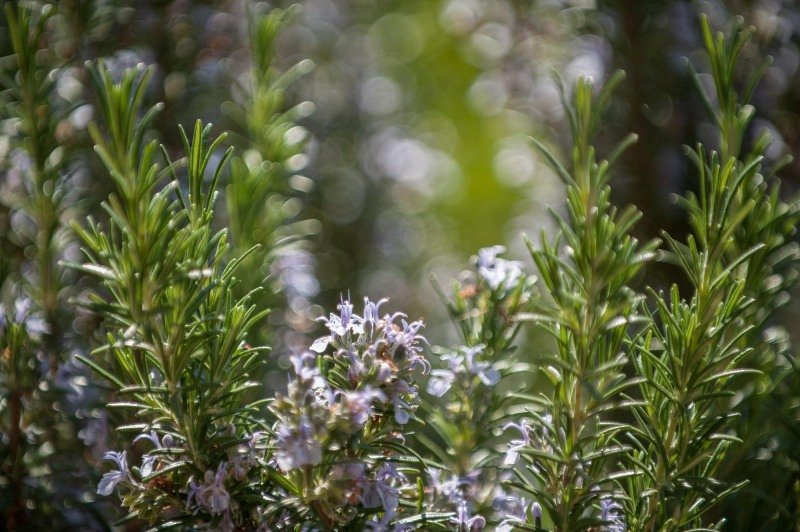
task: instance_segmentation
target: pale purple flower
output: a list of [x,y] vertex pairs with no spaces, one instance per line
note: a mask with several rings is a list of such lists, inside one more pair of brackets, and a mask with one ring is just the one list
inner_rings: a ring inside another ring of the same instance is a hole
[[603,497],[600,501],[600,520],[604,522],[603,532],[625,532],[627,527],[618,512],[622,509],[621,505],[610,497]]
[[317,390],[322,390],[327,389],[327,384],[325,379],[320,373],[316,363],[317,355],[309,352],[305,352],[299,355],[293,355],[289,358],[292,364],[298,381],[304,385]]
[[410,414],[413,409],[411,405],[406,400],[409,396],[413,399],[416,399],[418,395],[416,389],[410,385],[405,381],[401,379],[396,379],[387,390],[393,404],[395,417],[396,421],[400,424],[406,424],[410,418]]
[[394,408],[395,418],[397,422],[402,425],[406,424],[410,419],[410,405],[406,402],[402,400],[399,396],[395,396],[393,400],[394,404]]
[[376,472],[376,478],[383,481],[394,480],[400,482],[405,482],[408,480],[404,474],[397,470],[395,466],[391,463],[386,462],[381,465]]
[[520,450],[529,445],[531,441],[530,436],[530,425],[524,420],[520,423],[508,423],[503,428],[504,431],[510,428],[518,429],[522,437],[521,439],[514,439],[510,440],[508,448],[505,454],[504,465],[509,466],[515,464],[518,458]]
[[451,387],[457,375],[464,371],[464,356],[456,353],[447,353],[441,356],[441,360],[445,361],[448,365],[448,369],[437,369],[431,371],[431,376],[428,382],[427,391],[432,395],[439,397],[443,396]]
[[342,298],[341,302],[337,307],[339,311],[339,315],[334,314],[330,314],[329,318],[322,317],[318,320],[325,323],[326,327],[331,331],[331,340],[338,338],[344,338],[350,333],[363,334],[363,327],[360,320],[357,316],[353,314],[353,306],[349,301]]
[[447,353],[441,356],[441,360],[447,362],[449,370],[454,373],[464,372],[464,356],[460,354],[456,353]]
[[386,395],[381,391],[366,387],[365,389],[345,392],[341,391],[336,392],[344,413],[347,417],[356,427],[360,428],[364,426],[372,412],[372,403],[375,401],[386,401]]
[[97,493],[101,495],[107,496],[111,494],[119,483],[132,480],[128,468],[126,451],[119,452],[109,451],[103,456],[103,460],[110,460],[116,462],[117,469],[105,473],[98,485]]
[[328,345],[332,342],[332,338],[329,336],[322,336],[324,337],[317,338],[308,349],[317,353],[323,353],[327,349]]
[[525,498],[508,496],[505,499],[503,506],[503,517],[497,528],[497,532],[510,532],[515,526],[526,523],[526,512],[530,504]]
[[485,349],[485,345],[479,345],[474,347],[464,349],[466,361],[467,370],[479,378],[484,385],[488,386],[492,386],[500,381],[500,373],[489,363],[476,361],[476,356]]
[[486,519],[480,515],[470,516],[466,501],[462,500],[458,503],[457,516],[450,518],[450,522],[456,525],[459,532],[480,532],[486,527]]
[[[322,317],[318,318],[318,321],[322,321],[332,334],[321,337],[314,341],[310,348],[313,351],[317,353],[323,353],[329,345],[334,343],[338,340],[344,340],[348,338],[350,334],[360,335],[364,333],[364,319],[353,313],[353,306],[350,301],[342,298],[341,302],[337,307],[339,311],[338,315],[331,313],[328,318]],[[377,307],[382,303],[380,302],[369,307],[370,312],[377,312]]]
[[448,363],[449,368],[432,370],[431,377],[428,382],[427,391],[432,395],[440,397],[449,391],[458,374],[467,373],[478,377],[485,386],[492,386],[500,381],[500,374],[490,363],[475,360],[477,356],[485,349],[484,344],[472,347],[463,347],[459,350],[464,354],[450,353],[444,355],[440,358]]
[[436,397],[441,397],[449,391],[455,379],[455,374],[452,370],[438,369],[431,370],[431,375],[427,384],[427,393]]
[[[340,303],[337,307],[340,312],[340,323],[343,328],[345,332],[351,328],[355,322],[353,313],[354,307],[349,300],[345,300],[342,298]],[[340,335],[344,335],[343,331]]]
[[431,368],[430,362],[423,356],[417,352],[410,352],[409,361],[409,367],[413,369],[418,366],[421,368],[422,374],[426,374],[430,372]]
[[445,481],[441,480],[442,471],[428,467],[427,472],[430,479],[430,487],[432,488],[434,495],[438,493],[444,496],[448,499],[454,502],[460,498],[459,489],[458,491],[460,480],[457,475],[452,475]]
[[371,302],[366,296],[364,299],[364,303],[363,324],[369,324],[374,329],[381,320],[379,310],[381,305],[389,301],[386,297],[375,302]]
[[[154,444],[155,449],[162,449],[171,447],[173,443],[173,438],[169,435],[164,435],[163,442],[159,438],[155,430],[154,430],[147,434],[141,434],[134,438],[134,443],[141,440],[147,440]],[[154,470],[158,456],[152,455],[148,453],[143,456],[140,470],[142,477],[148,477]]]
[[324,380],[320,374],[316,364],[317,355],[307,352],[303,352],[305,353],[292,355],[290,358],[295,373],[299,380],[312,383],[312,387],[315,388],[324,386]]
[[207,508],[214,514],[220,513],[228,509],[230,501],[230,497],[224,486],[224,481],[227,475],[226,463],[221,463],[218,467],[216,474],[214,474],[213,479],[208,478],[210,472],[206,472],[207,493],[208,501]]
[[478,274],[487,284],[493,290],[497,290],[502,286],[505,290],[509,290],[515,287],[523,275],[520,262],[516,261],[510,261],[499,257],[500,254],[505,253],[506,249],[502,246],[497,245],[491,247],[483,248],[479,250],[475,259]]
[[385,463],[375,472],[375,479],[365,481],[361,494],[361,503],[366,508],[383,508],[387,523],[394,516],[399,505],[399,490],[394,484],[407,482],[406,477],[401,473],[390,463]]
[[448,369],[437,369],[431,371],[431,376],[428,382],[427,389],[428,393],[434,396],[441,397],[451,388],[456,376],[464,371],[464,356],[456,353],[447,353],[441,356],[441,360],[445,361],[448,365]]
[[203,484],[197,485],[192,481],[190,485],[189,493],[187,499],[187,504],[191,506],[193,500],[197,505],[205,507],[212,515],[217,515],[227,511],[230,506],[230,495],[224,486],[224,482],[227,476],[227,463],[223,462],[218,465],[216,473],[210,471],[206,471]]
[[420,341],[426,342],[425,338],[418,332],[424,325],[422,321],[414,321],[410,323],[403,319],[401,319],[402,328],[391,322],[387,322],[384,328],[384,334],[388,343],[395,353],[402,348],[413,363],[427,364],[424,358],[417,356],[422,349],[419,343]]
[[306,465],[315,465],[321,462],[322,456],[322,448],[320,443],[314,436],[312,427],[307,417],[303,416],[300,420],[297,427],[291,427],[281,424],[276,428],[277,440],[277,448],[275,454],[275,458],[280,469],[286,471]]

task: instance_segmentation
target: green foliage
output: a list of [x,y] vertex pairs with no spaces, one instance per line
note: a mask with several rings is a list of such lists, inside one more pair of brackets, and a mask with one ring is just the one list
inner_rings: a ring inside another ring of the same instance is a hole
[[[752,479],[752,483],[731,498],[730,507],[737,508],[740,516],[734,524],[738,530],[770,526],[777,515],[790,513],[780,501],[796,481],[792,474],[776,476],[773,466],[758,457],[780,440],[782,448],[773,457],[774,462],[797,463],[797,454],[790,450],[795,447],[796,414],[784,407],[796,397],[797,368],[794,357],[789,351],[787,331],[775,319],[777,311],[789,302],[788,291],[797,280],[798,246],[794,241],[795,228],[800,218],[800,197],[795,195],[787,200],[774,175],[792,160],[789,156],[766,165],[766,153],[773,139],[766,131],[759,132],[745,152],[740,138],[747,135],[755,112],[748,102],[768,63],[754,69],[739,96],[735,75],[739,68],[741,51],[751,42],[754,28],[745,28],[741,19],[735,19],[727,38],[713,33],[708,23],[704,21],[703,34],[716,91],[709,95],[697,84],[719,130],[720,160],[728,157],[738,172],[753,164],[754,170],[747,173],[730,202],[734,211],[746,212],[724,251],[726,265],[748,250],[754,250],[745,263],[737,268],[737,275],[743,279],[745,294],[753,300],[742,320],[750,330],[738,340],[738,346],[752,348],[744,363],[760,372],[733,382],[738,394],[735,405],[742,416],[733,420],[733,425],[743,444],[732,449],[721,468],[723,476],[739,481]],[[693,198],[688,198],[689,211],[695,219],[700,212]],[[750,502],[757,498],[767,503],[757,506]]]
[[75,314],[66,305],[66,296],[73,290],[58,263],[71,239],[64,222],[76,215],[70,165],[76,136],[66,126],[71,104],[59,96],[56,86],[63,69],[61,61],[52,52],[49,25],[58,10],[51,4],[7,3],[4,10],[12,54],[3,60],[4,71],[0,77],[3,107],[2,116],[10,131],[9,160],[2,162],[9,178],[4,180],[3,206],[9,216],[21,221],[14,230],[2,235],[2,303],[0,334],[0,406],[3,436],[0,451],[4,466],[0,472],[0,510],[6,517],[4,524],[13,530],[50,523],[67,523],[59,508],[64,502],[78,508],[85,506],[85,478],[76,457],[84,450],[75,439],[76,421],[63,384],[62,366],[67,360],[71,344],[66,326]]
[[[633,474],[619,467],[620,458],[629,448],[619,443],[619,434],[630,427],[613,419],[613,411],[627,405],[621,394],[638,381],[624,375],[628,358],[624,345],[630,325],[639,322],[642,298],[628,286],[644,264],[651,259],[658,242],[640,244],[628,234],[640,215],[632,206],[619,212],[610,203],[608,181],[614,160],[636,139],[631,136],[622,141],[607,160],[598,161],[592,143],[613,88],[623,77],[617,73],[596,96],[592,85],[587,79],[578,79],[571,102],[563,101],[573,134],[569,168],[565,166],[538,141],[533,142],[567,186],[567,220],[553,213],[562,233],[553,243],[543,231],[540,250],[528,239],[528,244],[548,296],[531,319],[553,337],[556,343],[556,353],[539,357],[536,362],[553,387],[537,396],[538,409],[532,412],[534,441],[521,451],[528,468],[513,485],[535,497],[551,520],[556,530],[575,530],[604,524],[604,519],[598,517],[600,500],[614,497],[614,480]],[[529,428],[524,428],[523,439],[530,439]]]
[[[290,245],[298,247],[307,230],[299,218],[298,189],[302,190],[310,180],[297,174],[305,158],[303,152],[308,136],[306,130],[296,123],[314,109],[310,101],[289,106],[287,88],[309,71],[313,64],[310,60],[304,60],[283,71],[276,65],[275,40],[295,10],[271,9],[263,13],[253,8],[249,10],[249,44],[253,64],[247,76],[247,83],[234,83],[234,95],[238,103],[226,102],[222,108],[233,120],[237,127],[236,138],[243,155],[232,158],[232,180],[227,187],[227,206],[234,256],[241,255],[255,247],[243,260],[239,293],[262,288],[275,258]],[[282,288],[280,279],[273,279],[270,289],[259,292],[254,301],[260,306],[276,306],[283,298],[275,296]],[[264,326],[253,332],[263,339],[268,338]],[[308,329],[307,318],[301,325]]]
[[[35,253],[36,276],[27,287],[38,308],[45,314],[51,332],[47,336],[52,351],[60,340],[60,302],[61,277],[57,262],[64,240],[60,233],[60,219],[66,209],[67,193],[63,173],[68,162],[67,153],[68,139],[60,139],[56,131],[66,109],[57,109],[55,86],[56,81],[55,70],[39,58],[45,51],[40,48],[46,37],[46,24],[55,11],[49,4],[38,13],[31,7],[7,4],[5,11],[9,26],[9,34],[16,62],[16,74],[13,79],[4,80],[11,95],[9,114],[17,119],[20,145],[27,155],[29,168],[25,175],[27,196],[18,198],[15,206],[30,216],[36,228],[24,237],[29,238]],[[50,356],[55,358],[58,354],[50,352]],[[58,363],[54,359],[53,368]]]
[[473,260],[473,268],[459,281],[454,281],[449,298],[434,278],[433,283],[447,309],[450,318],[458,333],[458,344],[450,349],[434,348],[445,367],[432,369],[427,389],[433,400],[425,404],[425,429],[433,433],[431,437],[418,433],[416,437],[424,449],[445,466],[443,470],[429,472],[437,480],[432,485],[435,507],[451,511],[458,508],[452,501],[466,501],[474,513],[491,516],[501,466],[495,448],[508,438],[498,436],[507,424],[520,414],[528,397],[518,392],[519,381],[530,368],[517,359],[518,337],[524,323],[517,318],[532,308],[535,277],[522,274],[521,264],[499,257],[505,249],[497,247],[481,249]]
[[[226,262],[228,251],[227,232],[212,229],[217,192],[215,188],[229,151],[213,166],[210,160],[225,136],[210,138],[210,127],[197,123],[190,137],[180,130],[184,141],[186,185],[179,180],[176,164],[167,160],[164,167],[157,160],[157,140],[146,140],[147,129],[160,107],[154,105],[140,116],[150,71],[128,70],[117,84],[102,65],[91,70],[102,113],[103,127],[92,125],[91,132],[98,152],[116,189],[104,206],[110,220],[106,226],[90,219],[86,228],[75,227],[83,241],[87,262],[71,266],[95,278],[103,285],[103,294],[92,295],[88,306],[103,317],[108,340],[89,358],[82,359],[110,383],[119,399],[108,406],[128,410],[135,422],[118,428],[126,431],[155,432],[171,436],[174,448],[159,458],[162,466],[154,472],[131,480],[123,494],[123,504],[136,515],[155,521],[166,508],[183,512],[189,479],[199,479],[230,457],[258,425],[257,406],[243,402],[245,390],[256,385],[249,377],[259,363],[259,350],[244,343],[246,330],[262,316],[245,298],[234,298],[232,291],[237,260]],[[230,490],[233,497],[246,496],[248,489],[245,483]],[[159,490],[142,490],[143,486],[158,482]]]
[[702,23],[716,94],[703,96],[720,130],[720,151],[706,154],[701,146],[689,153],[699,173],[699,195],[690,194],[680,202],[687,209],[693,231],[684,246],[669,237],[669,259],[683,269],[694,291],[689,300],[683,300],[674,286],[668,300],[653,292],[656,308],[651,317],[652,326],[635,341],[635,367],[647,380],[640,386],[643,400],[635,411],[641,432],[636,431],[634,459],[642,475],[628,483],[631,505],[626,511],[629,525],[647,530],[682,530],[688,527],[718,528],[723,524],[706,515],[709,509],[747,482],[730,484],[720,473],[733,444],[741,443],[734,433],[736,410],[749,401],[740,396],[732,403],[725,398],[748,394],[761,372],[772,370],[776,361],[775,342],[760,343],[759,337],[765,333],[766,321],[780,303],[782,291],[793,281],[793,276],[782,277],[782,270],[797,259],[795,246],[787,244],[797,218],[797,206],[781,203],[776,185],[769,189],[760,170],[769,139],[763,134],[746,155],[741,155],[742,140],[755,111],[746,103],[761,72],[757,72],[749,82],[744,100],[739,100],[733,81],[738,55],[751,34],[738,20],[727,39],[720,33],[714,34],[707,20]]
[[[688,152],[699,173],[699,191],[680,200],[687,211],[693,232],[684,245],[665,234],[669,249],[663,256],[683,270],[693,291],[685,300],[674,285],[666,297],[648,288],[652,307],[627,286],[658,244],[639,246],[628,234],[639,215],[631,208],[618,214],[609,202],[608,168],[633,139],[622,142],[607,162],[596,163],[591,141],[617,75],[593,99],[590,83],[578,81],[572,106],[565,105],[574,137],[569,170],[536,141],[536,145],[567,185],[568,222],[556,216],[564,242],[551,243],[543,232],[541,251],[528,243],[551,301],[531,317],[556,339],[557,356],[541,358],[540,366],[554,386],[552,395],[540,394],[534,427],[519,427],[524,439],[512,443],[531,466],[511,485],[536,497],[557,530],[626,526],[634,530],[718,529],[724,523],[708,511],[747,482],[730,482],[722,470],[732,446],[742,442],[735,435],[736,406],[758,404],[765,387],[762,374],[780,379],[787,372],[780,360],[782,336],[767,328],[771,314],[786,301],[783,292],[795,279],[796,245],[789,243],[797,218],[797,203],[783,204],[777,186],[768,187],[761,169],[769,138],[761,135],[746,155],[739,155],[754,110],[738,100],[733,77],[738,56],[749,36],[739,20],[727,39],[702,22],[716,93],[703,97],[720,131],[720,152],[707,153],[701,146]],[[540,523],[532,513],[514,517],[514,523]],[[756,72],[745,92],[748,98],[761,72]]]

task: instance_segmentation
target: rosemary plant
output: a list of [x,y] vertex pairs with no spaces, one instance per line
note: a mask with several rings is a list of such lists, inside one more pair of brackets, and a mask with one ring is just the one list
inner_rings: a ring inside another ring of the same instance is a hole
[[[107,452],[105,458],[116,465],[103,478],[97,490],[102,496],[118,492],[131,517],[164,522],[165,516],[179,522],[226,524],[246,522],[259,486],[247,475],[258,460],[256,406],[243,401],[243,393],[254,385],[248,377],[259,363],[259,350],[244,343],[245,330],[261,316],[244,297],[235,300],[231,292],[237,260],[226,263],[228,233],[212,229],[218,179],[231,150],[226,151],[214,167],[209,162],[225,136],[210,139],[210,127],[197,123],[190,137],[182,132],[186,156],[186,184],[180,183],[175,164],[167,161],[163,168],[157,161],[157,141],[146,141],[147,128],[160,107],[152,107],[139,119],[150,71],[128,70],[117,84],[102,65],[91,71],[105,125],[90,127],[97,150],[117,191],[103,205],[110,218],[106,227],[90,219],[87,227],[75,227],[83,240],[87,262],[71,266],[100,280],[105,293],[93,296],[87,305],[104,318],[107,340],[91,357],[81,359],[108,381],[118,398],[108,406],[132,412],[134,422],[116,428],[135,435],[124,450]],[[128,456],[142,456],[138,467]]]
[[[742,70],[740,52],[752,43],[753,28],[744,26],[741,17],[733,21],[727,37],[713,32],[707,20],[703,20],[703,34],[714,87],[710,93],[700,82],[699,76],[694,74],[698,89],[718,129],[720,161],[734,158],[737,168],[759,160],[757,175],[746,180],[737,191],[731,207],[737,212],[749,208],[725,252],[725,260],[730,262],[745,251],[759,247],[738,270],[744,281],[745,294],[753,300],[742,321],[751,329],[739,342],[740,347],[753,347],[752,351],[744,360],[744,364],[761,372],[735,376],[731,384],[737,393],[731,406],[742,416],[732,419],[732,429],[744,442],[729,449],[719,474],[731,482],[752,479],[752,483],[725,502],[739,513],[735,525],[739,531],[765,525],[769,514],[786,513],[774,499],[793,489],[794,474],[776,475],[772,462],[785,460],[793,452],[774,448],[777,440],[790,447],[795,439],[791,413],[781,414],[797,393],[791,386],[797,375],[796,361],[790,352],[787,332],[774,314],[789,301],[788,290],[796,283],[800,251],[794,237],[796,225],[800,219],[800,197],[795,195],[787,200],[774,174],[791,161],[787,157],[768,163],[766,155],[772,140],[766,131],[756,132],[750,146],[746,145],[755,111],[749,104],[751,96],[767,67],[767,61],[753,71],[739,90],[735,75]],[[697,217],[702,211],[690,204],[689,213]],[[773,460],[767,461],[757,458],[774,451]]]
[[375,302],[365,299],[363,315],[358,315],[349,301],[343,300],[338,307],[339,312],[322,319],[330,333],[314,341],[310,352],[292,357],[293,374],[286,394],[278,394],[270,408],[278,420],[274,428],[274,454],[269,462],[277,466],[272,476],[280,489],[265,511],[265,522],[273,526],[318,527],[328,530],[411,530],[414,523],[425,523],[441,519],[440,515],[422,513],[422,486],[419,479],[426,462],[412,451],[404,441],[409,434],[405,428],[418,404],[415,367],[427,372],[429,364],[421,353],[425,340],[420,334],[422,321],[407,322],[402,313],[380,315],[380,307],[386,300]]
[[[150,71],[127,71],[116,85],[102,66],[92,72],[105,118],[105,135],[98,126],[91,129],[97,150],[118,190],[104,206],[109,215],[108,228],[92,221],[81,232],[88,262],[71,266],[101,280],[108,298],[94,296],[88,306],[105,317],[108,341],[85,361],[110,383],[119,399],[108,406],[132,411],[136,421],[116,428],[136,434],[129,448],[105,456],[116,464],[100,481],[99,494],[119,493],[130,517],[167,525],[208,525],[229,530],[237,526],[317,526],[347,530],[401,528],[395,521],[428,519],[402,507],[401,502],[422,494],[406,475],[425,466],[404,444],[403,430],[417,404],[412,369],[429,367],[421,352],[420,321],[397,323],[402,314],[379,316],[380,303],[366,302],[363,316],[354,315],[351,303],[342,301],[338,314],[324,320],[330,332],[312,345],[313,353],[293,356],[294,375],[286,393],[269,402],[278,423],[268,426],[257,403],[246,403],[262,350],[245,344],[245,331],[262,316],[246,299],[232,297],[233,273],[241,262],[236,259],[226,264],[227,232],[212,230],[217,183],[229,150],[214,168],[208,165],[223,136],[210,140],[209,129],[198,122],[191,137],[185,136],[187,187],[183,187],[172,162],[161,168],[155,160],[157,141],[145,142],[146,128],[159,108],[155,105],[137,122]],[[140,465],[133,467],[128,455],[140,455]]]
[[[643,400],[636,408],[637,427],[633,459],[642,475],[629,481],[627,490],[631,496],[624,511],[631,527],[644,530],[683,530],[689,527],[718,529],[724,523],[713,519],[707,512],[726,496],[742,487],[747,481],[731,484],[718,476],[732,446],[740,442],[734,431],[737,404],[752,393],[760,370],[774,374],[776,336],[766,331],[768,318],[781,303],[783,291],[794,279],[780,273],[797,260],[796,246],[787,243],[797,220],[797,202],[787,206],[780,200],[777,186],[769,186],[761,172],[769,137],[763,133],[746,153],[742,142],[755,110],[746,103],[762,71],[755,71],[740,101],[733,81],[737,59],[750,34],[738,19],[727,38],[721,33],[714,34],[706,18],[701,25],[714,83],[714,93],[708,95],[695,72],[701,94],[719,129],[719,152],[705,152],[701,146],[689,153],[699,172],[699,195],[690,194],[680,202],[687,208],[693,233],[683,245],[668,237],[670,259],[684,270],[694,293],[685,301],[673,286],[668,299],[653,292],[656,307],[651,316],[652,326],[635,341],[635,367],[647,379],[640,386]],[[734,402],[724,400],[739,395]]]
[[539,407],[530,411],[533,423],[523,420],[507,427],[520,433],[508,448],[506,463],[511,466],[519,455],[527,467],[511,485],[535,498],[535,507],[518,501],[515,521],[540,527],[549,520],[556,531],[569,531],[614,526],[618,519],[613,509],[617,495],[614,481],[634,473],[619,466],[627,447],[619,443],[619,435],[629,427],[612,416],[614,410],[626,405],[622,393],[637,381],[624,375],[628,357],[624,345],[630,326],[640,320],[639,311],[643,299],[628,286],[644,264],[652,258],[658,242],[641,245],[628,234],[640,215],[632,206],[619,212],[610,203],[608,181],[614,160],[636,139],[632,134],[620,143],[607,161],[598,161],[592,143],[614,86],[623,78],[618,72],[595,96],[591,82],[582,78],[575,85],[572,103],[563,98],[572,133],[569,170],[535,139],[534,143],[567,186],[567,221],[553,212],[562,236],[553,242],[542,231],[540,249],[527,241],[548,296],[530,318],[555,339],[556,353],[536,360],[553,387],[530,399]]
[[69,524],[62,503],[66,500],[76,508],[84,505],[80,481],[80,462],[75,459],[82,454],[82,445],[76,439],[77,427],[73,408],[65,397],[69,390],[66,366],[72,347],[64,326],[74,316],[66,304],[65,274],[57,262],[64,256],[71,238],[64,222],[75,216],[73,187],[70,163],[75,136],[67,124],[72,105],[59,96],[56,86],[63,72],[61,62],[49,48],[50,38],[48,26],[56,10],[53,5],[33,3],[8,4],[4,8],[13,57],[8,58],[12,66],[11,72],[2,76],[4,108],[3,117],[11,127],[10,160],[4,162],[5,171],[3,201],[11,214],[14,229],[9,237],[23,253],[18,256],[4,254],[1,260],[7,264],[9,274],[4,278],[2,322],[0,340],[5,356],[0,356],[0,405],[3,435],[0,450],[2,459],[0,508],[6,517],[5,524],[11,531],[51,523]]
[[[269,290],[261,290],[255,298],[257,305],[275,307],[277,314],[271,314],[271,321],[275,327],[281,322],[304,332],[310,331],[312,320],[307,314],[309,298],[316,293],[316,281],[313,277],[313,260],[300,241],[308,232],[299,216],[302,206],[299,192],[308,192],[311,179],[298,174],[305,164],[306,157],[303,152],[308,136],[307,131],[296,123],[314,109],[310,101],[289,106],[287,89],[312,66],[311,60],[303,60],[282,72],[276,64],[275,41],[294,10],[271,9],[262,14],[254,8],[250,11],[249,37],[252,64],[246,84],[234,83],[236,102],[227,102],[222,108],[236,123],[242,156],[232,159],[232,179],[226,190],[228,214],[234,256],[240,255],[257,246],[243,261],[239,292],[245,293],[255,288],[261,288],[268,277],[273,277]],[[253,332],[265,340],[267,328],[262,326]],[[276,298],[277,292],[283,292],[283,296]]]
[[476,529],[479,522],[492,521],[494,510],[503,511],[505,499],[501,486],[497,456],[494,452],[502,427],[520,412],[519,397],[509,390],[509,381],[513,376],[521,374],[526,366],[515,359],[516,341],[522,325],[516,318],[531,309],[534,278],[523,273],[520,263],[500,257],[505,251],[502,245],[481,249],[473,260],[473,267],[460,282],[454,282],[451,298],[447,296],[434,279],[434,286],[445,304],[458,334],[459,345],[451,349],[437,349],[444,367],[433,369],[427,385],[428,393],[442,402],[427,405],[426,426],[433,430],[433,439],[419,432],[416,439],[444,466],[444,470],[430,469],[430,491],[432,507],[457,513],[452,523],[465,530]]

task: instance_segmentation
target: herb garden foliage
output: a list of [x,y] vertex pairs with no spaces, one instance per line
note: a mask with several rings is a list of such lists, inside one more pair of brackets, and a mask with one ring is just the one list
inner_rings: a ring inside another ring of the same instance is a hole
[[[161,106],[145,104],[151,69],[137,68],[112,74],[102,61],[88,66],[98,120],[88,130],[113,191],[102,206],[103,217],[70,224],[68,142],[56,132],[62,111],[42,49],[49,9],[6,8],[15,63],[13,75],[5,76],[8,118],[16,122],[16,140],[26,157],[24,193],[3,207],[26,214],[36,231],[14,237],[31,250],[18,263],[4,257],[4,289],[16,303],[4,308],[2,324],[2,507],[5,528],[16,531],[90,495],[63,495],[53,461],[76,426],[57,374],[70,344],[60,315],[77,304],[63,299],[65,274],[93,278],[94,294],[79,303],[103,321],[92,351],[77,358],[103,380],[117,446],[105,452],[96,494],[120,504],[119,521],[163,528],[335,530],[527,530],[586,531],[722,529],[719,502],[747,488],[737,468],[770,432],[736,418],[743,409],[750,415],[785,391],[797,368],[771,316],[785,301],[799,253],[791,239],[798,216],[798,202],[784,203],[774,176],[778,164],[765,169],[766,134],[747,147],[744,139],[754,113],[747,102],[761,72],[756,72],[741,94],[733,75],[750,32],[737,20],[726,38],[701,22],[714,89],[693,75],[719,132],[716,151],[699,146],[686,152],[697,168],[697,191],[680,199],[693,228],[685,243],[665,234],[665,245],[637,242],[629,233],[641,215],[633,206],[619,210],[611,204],[609,183],[615,160],[637,138],[631,134],[605,159],[592,145],[620,73],[599,89],[584,77],[562,93],[572,136],[564,162],[539,141],[531,141],[566,185],[565,215],[553,214],[559,233],[527,240],[537,277],[497,246],[480,250],[462,279],[447,292],[434,282],[458,334],[454,346],[431,347],[422,335],[424,323],[365,298],[360,312],[344,297],[333,314],[320,318],[326,332],[304,352],[290,356],[288,387],[270,397],[258,379],[267,360],[263,316],[282,299],[264,289],[267,263],[282,241],[288,219],[274,206],[292,173],[287,161],[301,152],[303,143],[286,141],[304,110],[284,107],[284,88],[306,64],[281,75],[272,65],[272,45],[284,13],[252,14],[254,66],[242,106],[235,107],[248,156],[239,158],[199,120],[189,132],[181,128],[183,156],[174,161],[148,131]],[[684,272],[691,290],[636,293],[634,279],[651,260],[671,261]],[[83,260],[65,260],[60,249],[71,233],[82,242]],[[230,229],[218,226],[220,183],[225,178]],[[520,333],[529,325],[546,331],[553,343],[531,344]]]

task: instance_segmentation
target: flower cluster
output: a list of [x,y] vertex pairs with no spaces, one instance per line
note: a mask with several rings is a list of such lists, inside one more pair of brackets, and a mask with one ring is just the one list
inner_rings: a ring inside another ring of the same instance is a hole
[[509,422],[503,428],[504,431],[511,429],[518,431],[521,437],[510,440],[505,451],[503,465],[506,466],[512,466],[517,463],[520,452],[531,446],[536,451],[551,452],[552,446],[550,442],[551,436],[550,428],[553,420],[552,415],[548,414],[537,416],[539,429],[535,429],[528,420],[524,419],[519,422]]
[[[109,451],[103,456],[104,460],[114,462],[116,467],[104,474],[98,485],[97,493],[107,497],[117,490],[123,498],[137,498],[152,496],[151,490],[170,491],[177,497],[184,494],[188,513],[195,515],[202,511],[214,518],[222,518],[216,526],[220,529],[233,529],[231,510],[236,507],[230,491],[232,485],[248,481],[249,472],[263,463],[263,451],[259,444],[264,435],[259,432],[243,438],[238,446],[232,446],[228,453],[228,459],[218,463],[215,469],[206,471],[199,483],[192,478],[186,483],[178,481],[177,477],[168,474],[188,451],[170,434],[160,435],[155,429],[135,437],[132,443],[147,442],[153,447],[141,455],[141,466],[130,468],[127,451]],[[234,426],[229,425],[225,432],[232,438],[236,438]]]
[[504,246],[497,245],[480,249],[476,257],[473,259],[479,276],[493,291],[498,291],[509,292],[515,288],[523,277],[522,264],[518,261],[510,261],[499,256],[507,251]]
[[376,529],[385,528],[398,515],[401,493],[409,479],[393,465],[391,449],[403,445],[402,427],[408,423],[419,402],[414,373],[429,371],[429,364],[421,353],[425,340],[419,333],[423,325],[421,321],[408,321],[403,313],[381,315],[380,308],[387,300],[373,302],[365,298],[363,315],[357,315],[350,301],[342,300],[337,313],[321,319],[329,333],[315,341],[308,352],[292,357],[293,375],[285,395],[280,393],[271,407],[276,416],[274,465],[290,477],[295,473],[312,479],[311,486],[304,495],[316,499],[314,507],[323,520],[348,522],[357,517],[357,507],[380,510],[381,517],[363,525]]
[[476,358],[485,350],[485,345],[481,344],[474,347],[461,346],[456,353],[447,353],[441,356],[441,360],[447,363],[447,369],[435,369],[431,371],[431,376],[428,382],[427,389],[428,393],[437,397],[441,397],[448,392],[456,379],[460,377],[470,380],[475,376],[486,386],[494,386],[500,379],[500,374],[491,362],[480,361]]
[[472,268],[463,275],[450,297],[438,289],[461,336],[460,343],[453,347],[436,350],[442,367],[433,368],[425,390],[434,398],[440,398],[441,406],[430,411],[430,422],[438,434],[448,436],[427,445],[437,456],[447,457],[440,470],[429,470],[429,503],[432,510],[451,512],[455,514],[453,523],[461,530],[479,530],[488,525],[497,525],[493,515],[503,516],[496,504],[509,496],[501,485],[505,475],[492,463],[499,433],[503,439],[500,420],[508,418],[507,410],[513,406],[506,378],[520,369],[513,354],[520,327],[518,316],[530,309],[534,279],[523,272],[522,263],[504,258],[505,248],[500,245],[480,249],[471,261]]
[[[263,461],[263,451],[259,448],[258,443],[264,435],[258,432],[246,438],[244,442],[230,451],[228,460],[219,463],[215,471],[207,470],[204,475],[202,483],[198,484],[193,480],[189,482],[189,491],[187,497],[187,508],[194,510],[200,508],[205,509],[211,516],[223,515],[223,523],[233,523],[230,513],[232,507],[231,496],[226,487],[226,482],[230,483],[245,482],[251,470],[259,466]],[[146,461],[153,458],[149,455],[145,455],[143,462],[143,469]],[[232,438],[235,434],[233,427],[229,427]],[[163,449],[157,444],[157,437],[154,441],[157,449]],[[164,447],[168,444],[164,441]]]

